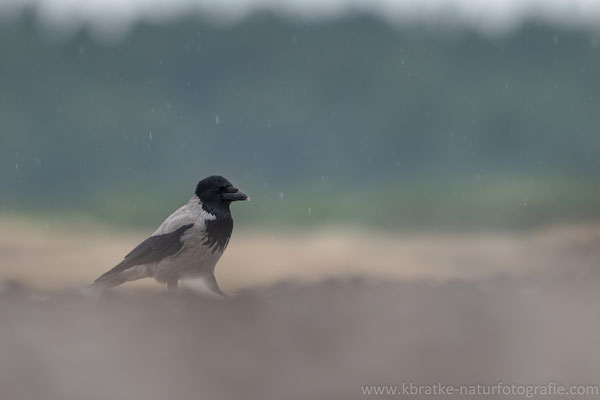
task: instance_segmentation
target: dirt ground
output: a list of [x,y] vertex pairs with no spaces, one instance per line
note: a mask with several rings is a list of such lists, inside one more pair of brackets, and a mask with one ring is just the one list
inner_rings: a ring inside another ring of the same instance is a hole
[[[143,238],[140,233],[84,232],[75,233],[14,223],[2,225],[0,236],[0,319],[0,399],[92,399],[266,399],[457,398],[521,399],[534,390],[578,389],[588,394],[532,396],[541,399],[599,399],[600,355],[598,348],[600,289],[600,230],[597,226],[557,227],[521,234],[384,234],[327,230],[305,234],[236,234],[220,266],[219,278],[227,291],[240,293],[221,300],[190,292],[169,293],[150,283],[126,286],[122,290],[101,292],[87,290],[83,287]],[[436,385],[470,388],[517,385],[514,392],[490,395],[421,395],[402,392],[411,382],[425,392]],[[387,385],[386,394],[364,394],[375,385]]]
[[[550,227],[522,233],[461,233],[453,232],[431,233],[391,233],[335,228],[325,228],[303,233],[235,231],[228,248],[217,267],[216,275],[224,290],[231,293],[257,286],[270,285],[281,281],[312,282],[334,277],[363,276],[400,279],[432,279],[436,280],[463,279],[473,280],[499,275],[525,275],[567,265],[588,264],[600,259],[600,225],[590,225]],[[0,225],[0,280],[15,280],[40,288],[60,288],[86,285],[116,264],[136,245],[152,232],[127,232],[105,229],[89,230],[84,225],[51,227],[14,220],[4,220]],[[149,279],[127,285],[161,288]]]

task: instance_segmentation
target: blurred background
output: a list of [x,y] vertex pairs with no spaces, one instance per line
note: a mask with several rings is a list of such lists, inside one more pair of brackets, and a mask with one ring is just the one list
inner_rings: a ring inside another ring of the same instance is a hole
[[[224,260],[225,285],[242,286],[249,269],[254,276],[271,271],[280,278],[292,277],[307,269],[275,255],[295,251],[316,275],[336,264],[340,273],[374,270],[347,253],[361,245],[358,254],[383,255],[394,274],[431,268],[431,262],[410,260],[416,245],[402,240],[420,233],[425,254],[454,246],[459,233],[468,251],[484,231],[497,243],[521,239],[520,234],[562,226],[588,226],[600,217],[600,112],[599,3],[584,1],[515,1],[489,2],[470,0],[352,2],[340,0],[274,2],[258,0],[212,1],[123,1],[3,0],[0,4],[0,236],[2,275],[41,283],[89,281],[115,262],[191,196],[196,181],[211,174],[222,174],[252,195],[253,202],[234,205],[236,232]],[[473,251],[485,258],[489,249],[480,246]],[[434,267],[447,275],[448,263]],[[409,251],[397,250],[403,242]]]
[[[365,398],[360,385],[414,383],[474,384],[519,383],[600,384],[597,353],[600,241],[600,2],[593,0],[219,0],[0,0],[0,398],[18,399],[313,398]],[[82,289],[115,264],[193,194],[197,181],[211,174],[221,174],[252,196],[252,201],[232,206],[236,226],[229,246],[215,272],[223,291],[234,295],[223,301],[187,294],[169,293],[151,280],[130,283],[106,294],[91,294]]]

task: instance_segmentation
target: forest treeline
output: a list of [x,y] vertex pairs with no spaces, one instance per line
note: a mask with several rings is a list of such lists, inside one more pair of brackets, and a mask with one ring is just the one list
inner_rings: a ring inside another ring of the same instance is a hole
[[30,14],[0,25],[0,207],[3,213],[80,212],[119,222],[153,224],[189,195],[197,178],[219,172],[253,194],[252,207],[238,207],[241,220],[280,223],[354,222],[396,227],[406,225],[525,226],[550,220],[587,219],[600,216],[600,38],[590,33],[531,24],[502,37],[483,36],[477,33],[394,26],[371,17],[355,16],[332,21],[306,22],[259,14],[234,24],[220,26],[200,17],[163,24],[140,23],[118,42],[109,44],[98,41],[84,29],[62,36],[45,30]]

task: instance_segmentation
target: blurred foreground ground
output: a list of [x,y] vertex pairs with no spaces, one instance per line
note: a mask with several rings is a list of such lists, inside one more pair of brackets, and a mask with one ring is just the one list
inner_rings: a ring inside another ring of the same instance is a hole
[[[218,273],[225,289],[243,293],[224,299],[216,299],[196,294],[159,292],[140,286],[102,293],[67,287],[89,282],[143,237],[137,233],[117,235],[110,232],[78,233],[14,224],[3,225],[0,244],[2,278],[17,278],[27,286],[7,283],[0,286],[0,399],[89,399],[354,399],[389,396],[364,395],[360,386],[377,384],[396,385],[403,383],[469,385],[521,384],[600,385],[600,354],[597,350],[600,295],[600,229],[596,226],[547,229],[525,234],[397,235],[322,232],[308,235],[235,234]],[[599,398],[595,396],[540,396],[535,398]],[[364,276],[348,279],[349,274]],[[525,398],[511,395],[502,398]]]

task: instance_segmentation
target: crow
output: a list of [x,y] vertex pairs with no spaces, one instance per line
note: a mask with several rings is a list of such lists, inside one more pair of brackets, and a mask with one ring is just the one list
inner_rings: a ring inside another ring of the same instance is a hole
[[214,268],[227,246],[233,229],[233,221],[229,205],[235,201],[241,201],[250,199],[246,194],[232,185],[228,180],[221,176],[210,176],[197,183],[195,193],[188,202],[169,216],[152,235],[137,246],[116,266],[102,275],[92,283],[91,287],[109,288],[117,286],[129,281],[150,277],[161,283],[165,283],[170,291],[176,289],[180,280],[200,278],[210,290],[222,296],[226,296],[220,289],[214,275]]

